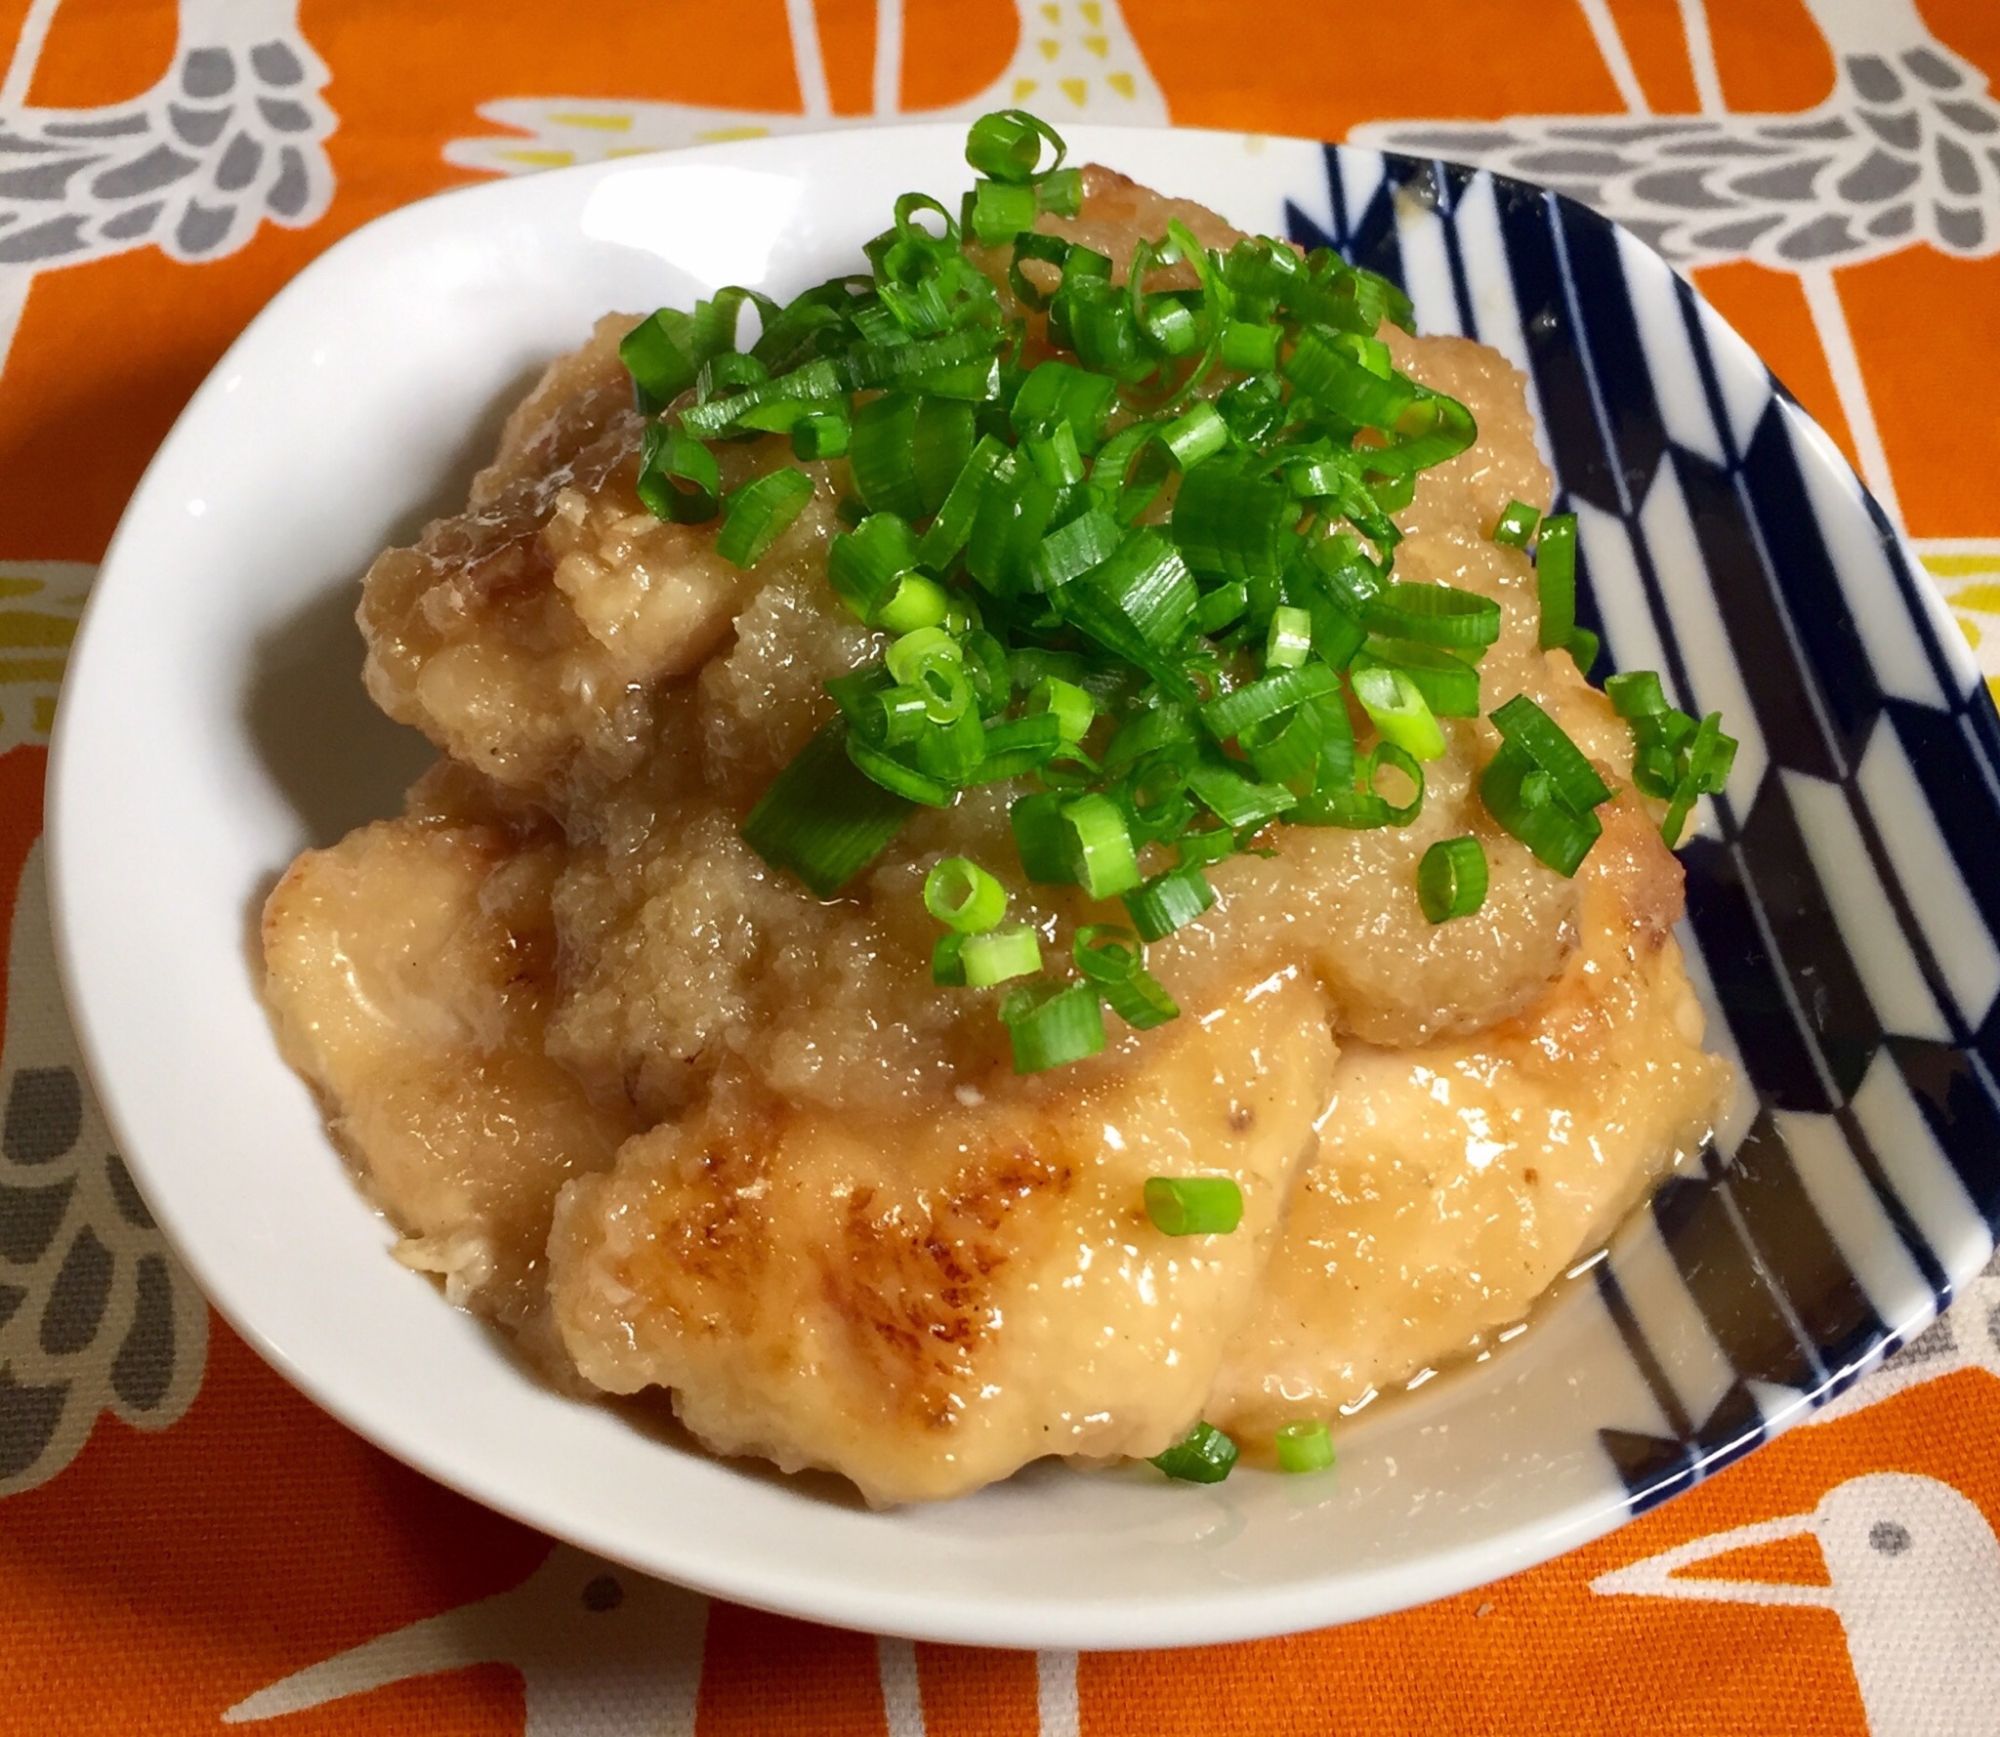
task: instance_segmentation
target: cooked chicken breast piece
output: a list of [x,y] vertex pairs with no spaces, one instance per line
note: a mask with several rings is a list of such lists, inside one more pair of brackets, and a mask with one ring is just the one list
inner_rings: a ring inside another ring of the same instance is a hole
[[[1204,1415],[1253,1442],[1290,1419],[1325,1417],[1493,1343],[1495,1332],[1519,1323],[1539,1297],[1667,1173],[1694,1156],[1710,1133],[1728,1082],[1727,1064],[1701,1050],[1704,1019],[1670,929],[1682,909],[1682,871],[1639,802],[1629,794],[1599,810],[1606,832],[1579,872],[1582,944],[1555,985],[1530,1010],[1481,1032],[1393,1050],[1353,1043],[1342,1052],[1316,1158],[1305,1168],[1251,1317],[1232,1339]],[[1579,692],[1574,711],[1599,698]]]
[[[1153,1455],[1177,1441],[1197,1418],[1224,1342],[1247,1308],[1296,1166],[1310,1151],[1336,1057],[1315,990],[1295,973],[1240,987],[1226,1000],[1052,1077],[989,1071],[984,1084],[903,1115],[873,1118],[792,1107],[754,1090],[717,1092],[696,1114],[630,1141],[613,1172],[565,1187],[551,1242],[555,1306],[565,1345],[586,1379],[614,1393],[669,1386],[682,1421],[713,1450],[841,1471],[878,1505],[963,1494],[1045,1455]],[[1168,1237],[1153,1227],[1141,1203],[1147,1177],[1233,1176],[1245,1196],[1244,1223],[1231,1235]]]
[[[635,493],[643,428],[616,348],[635,318],[612,315],[579,352],[559,359],[507,422],[495,461],[475,479],[465,511],[430,523],[413,547],[389,549],[368,570],[358,617],[369,650],[364,676],[370,693],[389,716],[423,729],[442,749],[507,786],[559,800],[632,773],[653,745],[655,691],[693,672],[727,639],[733,619],[761,586],[787,575],[821,575],[846,466],[806,465],[819,492],[753,574],[744,572],[714,552],[719,520],[684,526],[654,518]],[[725,490],[790,457],[785,441],[776,438],[723,448],[718,456]]]
[[418,787],[412,815],[363,827],[331,849],[302,854],[271,893],[262,918],[266,997],[284,1054],[320,1096],[333,1136],[353,1160],[364,1187],[404,1236],[396,1254],[405,1264],[441,1275],[451,1300],[520,1328],[542,1313],[547,1232],[555,1191],[572,1174],[607,1167],[631,1125],[623,1110],[601,1108],[544,1052],[543,1031],[554,976],[554,934],[548,902],[562,847],[543,825],[505,819],[493,803],[474,804],[482,818],[466,818],[464,794],[435,779]]

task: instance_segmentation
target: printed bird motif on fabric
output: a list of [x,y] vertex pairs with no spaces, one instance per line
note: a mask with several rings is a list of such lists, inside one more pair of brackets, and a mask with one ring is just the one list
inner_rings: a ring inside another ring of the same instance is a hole
[[633,1573],[560,1544],[528,1578],[513,1589],[421,1620],[294,1673],[235,1704],[222,1715],[226,1724],[256,1723],[356,1696],[388,1684],[483,1663],[505,1663],[520,1672],[526,1691],[526,1737],[693,1737],[707,1620],[707,1602],[696,1594]]
[[1778,270],[1852,264],[1921,244],[1970,258],[2000,251],[2000,111],[1981,71],[1930,34],[1910,0],[1807,0],[1836,58],[1836,87],[1825,101],[1805,113],[1514,117],[1491,125],[1379,123],[1355,129],[1350,139],[1376,148],[1474,163],[1552,188],[1612,216],[1685,268],[1746,258]]
[[74,1459],[104,1411],[141,1430],[163,1429],[184,1414],[200,1385],[206,1352],[207,1306],[171,1253],[111,1142],[63,1009],[51,947],[42,847],[38,840],[21,866],[7,964],[5,1033],[0,1066],[0,1496],[45,1483]]
[[336,121],[319,94],[330,74],[298,28],[296,0],[181,0],[176,54],[164,78],[136,99],[88,109],[43,108],[26,101],[57,0],[39,0],[30,10],[0,94],[0,359],[4,359],[34,275],[150,245],[187,264],[213,259],[239,250],[265,221],[297,229],[319,221],[332,198],[333,176],[323,146]]
[[904,111],[901,100],[903,31],[901,0],[876,0],[872,108],[866,115],[837,115],[833,112],[812,0],[787,0],[787,18],[802,104],[798,113],[769,113],[651,101],[556,97],[510,97],[481,105],[481,118],[515,130],[514,135],[453,139],[444,150],[448,162],[488,174],[517,174],[675,147],[769,134],[824,130],[903,117],[928,120],[975,116],[993,108],[1026,105],[1060,125],[1065,120],[1155,126],[1168,121],[1167,102],[1114,0],[1016,0],[1020,33],[1010,64],[984,90],[948,108]]
[[[1841,1624],[1872,1737],[1988,1737],[2000,1727],[2000,1543],[1982,1510],[1951,1485],[1927,1476],[1887,1471],[1855,1477],[1831,1489],[1812,1511],[1715,1533],[1601,1575],[1590,1584],[1599,1595],[1826,1608]],[[1739,1551],[1800,1537],[1813,1538],[1826,1565],[1826,1584],[1685,1576],[1683,1571]]]

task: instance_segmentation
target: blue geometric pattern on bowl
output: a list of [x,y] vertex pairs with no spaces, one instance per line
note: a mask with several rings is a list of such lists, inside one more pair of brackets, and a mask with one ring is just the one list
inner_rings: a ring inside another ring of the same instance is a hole
[[1599,1430],[1636,1511],[1708,1477],[1915,1335],[1988,1258],[2000,1213],[2000,719],[1964,643],[1889,524],[1827,438],[1689,284],[1633,236],[1571,199],[1458,165],[1327,147],[1331,234],[1292,204],[1289,233],[1391,277],[1411,293],[1420,331],[1477,337],[1523,368],[1561,508],[1579,517],[1579,619],[1604,638],[1597,678],[1617,668],[1656,668],[1675,703],[1698,714],[1716,708],[1742,743],[1729,784],[1686,849],[1688,966],[1710,1014],[1709,1042],[1736,1057],[1750,1092],[1692,1172],[1671,1178],[1593,1270],[1600,1295],[1672,1433]]

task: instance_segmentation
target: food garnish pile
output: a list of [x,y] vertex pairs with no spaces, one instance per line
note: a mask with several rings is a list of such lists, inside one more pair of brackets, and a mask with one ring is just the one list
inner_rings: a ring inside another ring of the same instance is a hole
[[559,1378],[622,1394],[657,1385],[711,1448],[843,1471],[877,1502],[959,1494],[1045,1454],[1146,1457],[1176,1479],[1223,1478],[1245,1443],[1289,1472],[1332,1464],[1331,1419],[1484,1346],[1706,1134],[1724,1086],[1671,935],[1681,882],[1669,849],[1729,773],[1736,743],[1639,671],[1584,685],[1600,646],[1577,620],[1577,521],[1530,505],[1548,494],[1516,374],[1476,344],[1414,337],[1403,293],[1324,249],[1299,251],[1065,158],[1046,123],[1009,110],[972,126],[962,207],[907,193],[855,274],[778,303],[744,288],[607,326],[528,397],[463,514],[377,561],[362,604],[372,694],[447,751],[403,815],[299,859],[266,912],[269,993],[281,1038],[417,1265],[506,1326]]

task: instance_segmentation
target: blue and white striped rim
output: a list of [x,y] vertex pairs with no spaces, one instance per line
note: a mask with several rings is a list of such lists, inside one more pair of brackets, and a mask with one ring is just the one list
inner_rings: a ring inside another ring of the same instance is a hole
[[1405,286],[1423,332],[1463,334],[1495,347],[1524,371],[1560,507],[1579,517],[1579,619],[1604,637],[1600,669],[1656,668],[1677,705],[1721,711],[1742,743],[1729,784],[1686,849],[1688,965],[1710,1011],[1710,1043],[1737,1057],[1748,1089],[1693,1172],[1670,1179],[1593,1270],[1600,1294],[1671,1433],[1598,1432],[1637,1512],[1702,1479],[1835,1394],[1927,1324],[1990,1256],[2000,1212],[2000,874],[2000,719],[1966,647],[1886,519],[1831,442],[1690,285],[1633,235],[1572,200],[1485,171],[1328,145],[1330,228],[1290,203],[1291,238],[1327,246]]

